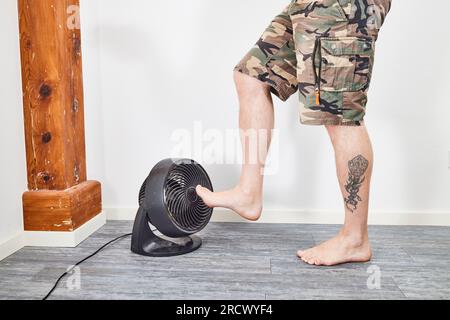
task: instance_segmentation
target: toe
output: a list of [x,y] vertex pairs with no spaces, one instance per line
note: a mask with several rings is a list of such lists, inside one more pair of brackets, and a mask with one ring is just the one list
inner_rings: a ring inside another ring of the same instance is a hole
[[308,260],[309,260],[313,257],[313,253],[311,249],[308,249],[310,250],[306,250],[303,254],[303,257]]
[[213,193],[208,189],[200,185],[199,184],[196,188],[196,192],[197,194],[203,201],[208,207],[214,207],[215,205],[214,198],[214,193]]
[[311,256],[312,255],[308,254],[308,252],[305,252],[305,253],[301,258],[305,263],[310,264],[311,264]]
[[201,197],[203,197],[204,196],[203,187],[200,185],[199,184],[196,188],[196,193]]
[[203,186],[199,185],[196,187],[196,191],[200,196],[205,194],[207,189],[206,190]]
[[307,260],[309,264],[314,264],[314,257],[313,256],[309,256],[305,259]]

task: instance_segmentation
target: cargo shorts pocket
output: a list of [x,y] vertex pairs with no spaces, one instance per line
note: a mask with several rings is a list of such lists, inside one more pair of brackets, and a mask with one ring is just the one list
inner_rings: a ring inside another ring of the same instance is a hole
[[357,37],[337,37],[333,38],[325,37],[321,37],[318,42],[320,55],[319,68],[317,84],[321,91],[330,92],[353,92],[368,89],[370,82],[373,65],[374,51],[374,42],[371,38]]

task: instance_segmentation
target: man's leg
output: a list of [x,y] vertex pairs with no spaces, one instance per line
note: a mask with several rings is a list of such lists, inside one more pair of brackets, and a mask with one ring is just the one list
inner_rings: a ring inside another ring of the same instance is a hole
[[371,260],[371,249],[369,244],[367,223],[368,217],[370,183],[373,164],[373,153],[371,143],[365,126],[354,127],[348,126],[328,126],[327,129],[334,147],[335,153],[337,172],[339,182],[344,201],[345,215],[345,222],[343,228],[337,236],[318,246],[307,250],[298,252],[298,256],[307,263],[317,265],[334,265],[349,262],[365,262]]
[[239,183],[236,187],[230,190],[222,192],[212,192],[207,189],[200,186],[197,187],[197,192],[206,204],[211,207],[223,207],[231,209],[246,219],[251,220],[255,220],[259,219],[262,209],[263,175],[264,165],[271,140],[272,131],[274,126],[274,115],[273,104],[269,85],[245,74],[235,71],[234,77],[240,104],[240,112],[239,121],[241,132],[241,138],[243,154],[243,160],[242,171]]

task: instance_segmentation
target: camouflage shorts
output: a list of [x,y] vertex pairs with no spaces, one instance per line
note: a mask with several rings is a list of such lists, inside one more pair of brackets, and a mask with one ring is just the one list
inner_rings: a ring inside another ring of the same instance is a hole
[[274,19],[256,44],[238,64],[236,70],[256,78],[268,84],[274,94],[284,101],[298,90],[301,107],[300,119],[303,124],[320,125],[361,125],[365,114],[368,93],[374,61],[375,43],[380,29],[391,6],[391,0],[295,0]]

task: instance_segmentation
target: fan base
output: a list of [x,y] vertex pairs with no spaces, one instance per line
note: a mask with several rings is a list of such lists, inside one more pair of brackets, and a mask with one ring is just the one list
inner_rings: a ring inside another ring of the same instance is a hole
[[131,244],[131,251],[139,255],[155,257],[167,257],[180,255],[189,253],[196,250],[201,247],[202,241],[198,236],[190,236],[171,240],[171,238],[166,239],[155,234],[149,225],[148,217],[146,211],[140,206],[134,223]]
[[132,247],[132,251],[138,254],[146,256],[155,257],[167,257],[181,255],[189,253],[194,251],[200,248],[202,244],[202,240],[197,236],[191,236],[186,238],[186,243],[180,244],[167,240],[157,237],[153,238],[148,244],[144,244],[142,248],[136,250]]

